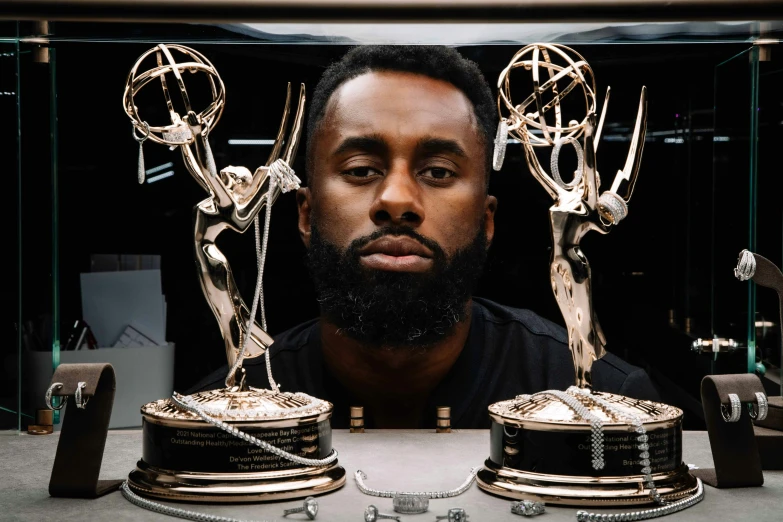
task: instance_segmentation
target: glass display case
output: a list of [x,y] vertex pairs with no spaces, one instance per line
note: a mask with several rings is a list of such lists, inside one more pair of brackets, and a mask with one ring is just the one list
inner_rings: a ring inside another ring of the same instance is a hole
[[[150,366],[169,370],[168,388],[185,391],[225,362],[220,335],[196,280],[192,256],[192,208],[204,195],[187,174],[179,152],[158,146],[144,146],[146,182],[137,183],[138,146],[120,102],[126,77],[137,57],[158,43],[180,43],[200,51],[216,66],[226,86],[226,109],[212,136],[212,148],[217,165],[261,165],[273,142],[288,83],[304,83],[310,94],[325,68],[355,44],[426,44],[454,46],[478,65],[494,90],[498,75],[519,48],[531,42],[557,42],[577,49],[593,66],[600,94],[612,86],[612,100],[602,141],[600,164],[608,176],[625,161],[641,85],[649,89],[648,130],[639,182],[627,222],[609,237],[583,242],[592,264],[595,302],[611,352],[649,371],[664,401],[686,410],[685,428],[703,428],[698,385],[706,374],[758,372],[770,394],[780,395],[781,340],[777,297],[735,279],[732,272],[741,249],[750,249],[783,266],[783,206],[780,199],[777,150],[783,136],[783,74],[782,21],[664,22],[411,22],[164,23],[32,22],[0,21],[0,140],[13,217],[3,309],[11,311],[2,332],[3,373],[0,377],[0,430],[23,431],[44,405],[43,394],[53,371],[66,357],[100,357],[120,342],[116,331],[92,329],[95,341],[82,339],[82,321],[106,299],[124,303],[137,314],[155,315],[160,327],[149,337],[172,357]],[[510,306],[530,309],[562,325],[548,276],[550,242],[546,210],[552,204],[529,173],[520,144],[511,143],[502,170],[492,175],[489,191],[499,199],[494,243],[476,295]],[[274,335],[318,315],[318,306],[303,258],[294,197],[281,197],[275,209],[265,283],[270,333]],[[256,267],[252,239],[246,234],[223,239],[241,293],[252,296]],[[140,303],[122,292],[148,282],[103,279],[95,274],[137,271],[158,273],[152,300]],[[305,172],[304,145],[293,165],[297,172]],[[147,398],[131,396],[131,417]],[[137,375],[142,387],[158,377]],[[706,340],[723,348],[705,350]],[[118,377],[118,388],[133,383]]]

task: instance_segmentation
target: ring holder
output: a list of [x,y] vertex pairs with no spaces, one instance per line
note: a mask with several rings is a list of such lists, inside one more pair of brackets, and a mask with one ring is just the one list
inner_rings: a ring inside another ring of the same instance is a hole
[[51,396],[67,397],[67,413],[64,417],[49,485],[49,494],[54,497],[81,498],[96,498],[119,489],[123,480],[98,480],[116,388],[114,370],[110,364],[102,363],[86,364],[60,364],[52,376]]
[[757,399],[756,393],[763,393],[763,387],[758,377],[752,374],[708,375],[701,382],[701,396],[715,468],[691,469],[691,474],[695,475],[705,483],[718,488],[727,488],[761,486],[764,481],[760,456],[752,422],[746,403],[756,403]]

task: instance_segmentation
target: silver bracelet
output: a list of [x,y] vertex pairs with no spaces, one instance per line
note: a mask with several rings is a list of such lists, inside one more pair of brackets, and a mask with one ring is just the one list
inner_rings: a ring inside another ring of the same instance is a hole
[[655,518],[681,511],[703,500],[704,496],[704,491],[702,481],[697,478],[697,490],[692,496],[654,508],[630,512],[609,514],[604,514],[590,513],[586,511],[578,511],[576,516],[577,522],[592,522],[598,520],[612,522],[622,522],[637,521]]
[[465,492],[472,484],[475,480],[479,467],[473,467],[470,472],[464,483],[457,488],[448,491],[426,492],[404,492],[385,490],[378,490],[367,487],[363,482],[367,477],[363,471],[359,470],[355,471],[355,478],[358,489],[366,495],[389,498],[397,496],[407,496],[424,497],[429,499],[446,498],[457,496]]
[[169,516],[190,520],[202,522],[251,522],[232,518],[186,510],[166,505],[146,499],[138,495],[130,489],[127,480],[120,487],[121,492],[125,498],[133,504],[144,509]]

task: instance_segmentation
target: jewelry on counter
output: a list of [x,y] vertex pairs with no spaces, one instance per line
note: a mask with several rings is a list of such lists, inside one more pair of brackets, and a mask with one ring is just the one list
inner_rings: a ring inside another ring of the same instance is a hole
[[[151,511],[169,516],[201,522],[252,522],[243,520],[181,509],[145,499],[131,490],[126,479],[120,487],[121,492],[126,499],[137,506]],[[259,522],[268,522],[264,520]]]
[[303,503],[303,506],[284,510],[283,516],[286,517],[290,514],[301,513],[305,513],[309,520],[314,520],[318,512],[318,504],[315,498],[311,496],[306,498]]
[[367,487],[363,482],[368,476],[362,471],[358,469],[355,473],[355,479],[359,490],[366,495],[389,498],[397,496],[408,496],[425,497],[429,499],[446,498],[457,496],[465,492],[472,484],[475,480],[479,467],[473,467],[465,481],[459,487],[448,491],[428,492],[401,492],[386,490],[378,490]]
[[[568,190],[574,188],[581,182],[583,175],[584,155],[583,150],[578,140],[570,137],[555,140],[550,159],[550,165],[553,177],[557,184],[564,189]],[[559,170],[559,155],[563,144],[568,143],[573,144],[577,157],[578,164],[572,180],[567,183],[562,180]]]
[[741,404],[739,398],[737,394],[730,393],[729,396],[730,403],[730,407],[731,411],[729,413],[726,405],[722,404],[721,407],[721,413],[723,418],[725,422],[736,422],[740,419],[741,415]]
[[508,135],[508,124],[505,119],[501,119],[498,125],[496,136],[494,141],[493,158],[493,169],[497,171],[501,170],[504,160],[507,147]]
[[132,131],[133,138],[139,143],[138,167],[137,175],[139,184],[143,184],[145,181],[146,172],[145,167],[143,151],[143,143],[150,137],[150,126],[145,122],[141,122],[141,124],[145,133],[140,138],[136,133],[137,128],[134,124]]
[[338,457],[338,453],[334,448],[325,459],[313,459],[301,457],[285,451],[257,438],[209,415],[189,396],[180,395],[175,393],[171,398],[175,403],[188,411],[197,414],[202,420],[235,436],[280,457],[301,465],[317,467],[326,466],[336,461]]
[[746,281],[750,279],[754,276],[756,269],[756,260],[754,254],[746,249],[741,251],[739,260],[737,266],[734,270],[735,277],[741,281]]
[[419,514],[428,511],[429,503],[428,497],[411,495],[396,495],[393,499],[393,508],[395,512],[406,514]]
[[377,507],[373,505],[369,505],[365,510],[364,514],[364,518],[365,522],[374,522],[380,519],[391,519],[395,520],[400,521],[400,517],[393,515],[383,514],[378,511]]
[[659,507],[630,512],[609,514],[598,514],[585,511],[578,511],[576,516],[577,522],[587,522],[604,521],[623,522],[638,521],[660,517],[681,511],[703,500],[704,496],[704,491],[702,481],[697,478],[697,490],[693,495]]
[[527,500],[522,500],[520,501],[512,502],[511,507],[511,513],[524,516],[533,516],[541,514],[545,512],[545,507],[544,503]]
[[45,396],[45,402],[48,408],[52,410],[61,410],[65,405],[67,401],[63,399],[61,403],[56,407],[52,406],[51,402],[54,389],[60,389],[63,387],[63,383],[55,382],[47,389]]
[[81,409],[85,409],[89,399],[83,399],[82,391],[86,386],[86,382],[79,381],[77,385],[75,393],[75,404],[77,408]]
[[451,508],[446,515],[436,516],[436,520],[448,520],[448,522],[465,522],[469,517],[463,508]]
[[765,394],[760,392],[755,392],[757,403],[758,404],[748,403],[748,408],[750,417],[755,420],[764,420],[768,413],[768,403],[767,398]]

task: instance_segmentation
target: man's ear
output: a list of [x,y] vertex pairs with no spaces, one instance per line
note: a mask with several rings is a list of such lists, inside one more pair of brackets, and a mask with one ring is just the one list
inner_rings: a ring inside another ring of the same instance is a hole
[[484,220],[484,224],[487,241],[487,249],[491,245],[494,235],[495,226],[494,225],[494,216],[497,209],[497,198],[488,194],[485,199]]
[[308,187],[303,187],[297,190],[296,197],[298,208],[298,227],[301,238],[306,248],[310,248],[311,228],[311,213],[312,209],[311,204],[311,194]]

